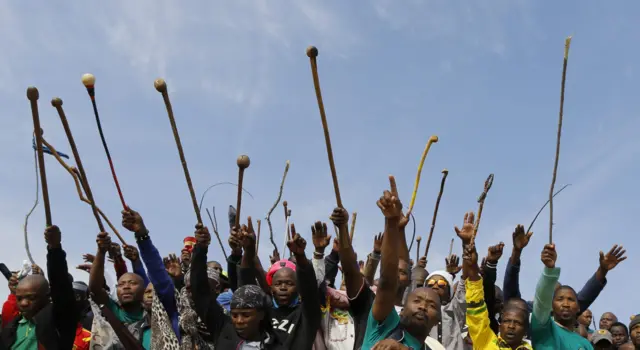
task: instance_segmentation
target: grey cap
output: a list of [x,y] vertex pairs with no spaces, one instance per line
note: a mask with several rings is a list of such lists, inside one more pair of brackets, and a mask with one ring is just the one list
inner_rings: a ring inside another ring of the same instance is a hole
[[592,344],[596,344],[601,341],[604,340],[608,341],[611,344],[613,344],[613,340],[612,335],[608,330],[601,329],[594,332],[591,338],[591,342]]

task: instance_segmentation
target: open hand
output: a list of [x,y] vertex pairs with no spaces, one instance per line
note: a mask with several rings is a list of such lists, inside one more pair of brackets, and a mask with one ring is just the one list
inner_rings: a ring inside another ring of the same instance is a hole
[[95,259],[95,256],[93,254],[85,253],[87,254],[83,254],[83,261],[84,261],[88,263],[93,263]]
[[528,244],[533,233],[534,232],[530,232],[526,233],[523,225],[517,225],[512,235],[513,243],[513,248],[518,251],[522,251]]
[[76,269],[84,271],[88,273],[90,273],[92,266],[92,264],[90,263],[84,263],[86,264],[81,264],[76,267]]
[[548,244],[546,245],[545,245],[541,255],[541,259],[544,265],[548,268],[555,268],[555,266],[557,258],[557,253],[555,249],[555,245],[553,244]]
[[380,209],[386,219],[395,219],[399,220],[403,217],[402,208],[402,204],[399,199],[395,178],[391,175],[389,178],[390,186],[390,190],[385,190],[380,198],[377,202],[377,205]]
[[15,294],[16,289],[19,282],[17,273],[12,273],[12,275],[9,280],[8,283],[8,284],[10,291],[11,294]]
[[179,258],[174,254],[171,254],[167,257],[163,258],[163,262],[166,270],[169,275],[175,278],[179,278],[182,274],[181,263]]
[[311,227],[312,235],[312,241],[316,250],[320,252],[325,252],[324,251],[331,241],[331,235],[328,235],[327,228],[327,224],[318,221]]
[[[455,254],[453,254],[447,258],[445,258],[446,267],[446,271],[455,276],[455,275],[461,271],[462,267],[460,264],[460,260],[458,256]],[[425,267],[426,265],[426,257],[424,257],[425,259]]]
[[374,241],[373,252],[377,254],[380,254],[381,252],[384,234],[382,233],[377,234],[379,235],[374,235]]
[[301,256],[305,254],[306,242],[300,235],[296,233],[295,226],[294,224],[291,224],[291,232],[292,240],[288,241],[287,245],[292,254],[296,255],[297,256]]
[[253,226],[251,217],[248,217],[248,225],[242,227],[240,234],[240,238],[242,246],[246,253],[247,250],[255,251],[256,241],[256,237]]
[[467,245],[472,241],[474,237],[475,219],[475,215],[473,211],[465,213],[462,229],[460,229],[456,226],[454,226],[454,230],[463,243],[463,245]]
[[626,250],[624,250],[623,246],[614,245],[611,249],[606,255],[600,250],[600,268],[607,272],[611,270],[617,266],[621,262],[627,259],[626,255],[625,257]]

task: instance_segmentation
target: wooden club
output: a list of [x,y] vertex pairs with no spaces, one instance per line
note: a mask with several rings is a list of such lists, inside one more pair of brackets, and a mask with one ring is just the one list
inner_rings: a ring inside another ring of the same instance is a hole
[[[166,82],[160,78],[155,80],[154,85],[155,89],[162,94],[165,105],[171,126],[178,150],[191,198],[198,224],[202,224],[202,220],[198,204],[185,157],[174,117],[174,115],[169,97]],[[238,183],[238,187],[240,192],[242,191],[242,183]],[[239,207],[238,212],[239,214]]]
[[45,212],[45,218],[46,226],[48,227],[52,225],[52,221],[48,189],[45,166],[42,143],[43,130],[41,128],[39,116],[38,106],[39,92],[37,88],[33,86],[27,88],[26,94],[30,104],[34,126],[34,131],[36,138],[36,147],[40,172],[40,177],[42,189],[42,193]]
[[238,179],[238,187],[237,202],[236,211],[237,211],[235,223],[235,227],[238,228],[240,227],[241,204],[242,198],[242,189],[244,173],[245,169],[250,166],[250,158],[246,155],[240,155],[237,159],[237,165],[239,170]]
[[335,166],[327,121],[319,81],[317,63],[318,49],[313,46],[307,47],[306,53],[310,60],[311,69],[312,73],[317,100],[324,132],[328,158],[332,176],[337,205],[339,207],[343,209],[338,182],[337,174]]
[[439,191],[436,202],[429,234],[426,245],[425,250],[424,256],[428,256],[428,253],[435,227],[437,217],[440,203],[443,193],[447,176],[448,176],[448,170],[443,168],[442,173],[443,174],[442,178]]

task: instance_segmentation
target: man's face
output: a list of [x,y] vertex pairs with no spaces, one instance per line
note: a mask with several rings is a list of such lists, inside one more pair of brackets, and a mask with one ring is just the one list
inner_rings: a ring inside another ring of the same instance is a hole
[[556,291],[553,301],[553,312],[555,320],[562,324],[569,324],[573,322],[576,318],[576,316],[579,311],[579,306],[577,301],[577,297],[574,291],[570,289],[566,288],[564,289],[560,289]]
[[122,305],[125,305],[131,303],[142,302],[143,300],[145,288],[142,280],[138,275],[131,273],[126,273],[120,277],[117,287],[117,295],[119,300]]
[[150,282],[144,292],[143,305],[146,311],[152,310],[151,309],[153,301],[153,296],[154,290],[153,286]]
[[251,339],[260,334],[260,323],[264,318],[264,312],[260,311],[256,309],[231,309],[231,316],[232,322],[237,333],[241,338],[246,339]]
[[190,251],[186,249],[182,249],[181,254],[181,260],[184,264],[189,265],[191,261],[191,253]]
[[292,269],[288,268],[282,268],[274,274],[271,287],[271,291],[272,295],[276,301],[279,306],[285,306],[290,305],[297,293],[296,277],[295,273]]
[[640,324],[636,325],[630,330],[630,338],[632,342],[636,347],[639,346],[640,346]]
[[401,318],[401,323],[411,332],[412,329],[430,328],[439,321],[440,311],[440,303],[439,296],[431,288],[419,288],[410,293],[405,304],[400,314]]
[[207,263],[207,266],[213,269],[219,273],[221,276],[223,271],[221,264],[220,263],[215,261],[212,261]]
[[587,308],[578,318],[578,322],[582,325],[588,328],[589,326],[590,328],[593,319],[592,312],[588,309]]
[[433,275],[426,283],[426,287],[433,289],[439,296],[443,303],[448,303],[450,299],[450,289],[451,287],[448,282],[445,278],[439,275]]
[[618,321],[616,316],[613,313],[609,312],[605,312],[601,317],[599,324],[601,330],[602,329],[610,330],[612,324]]
[[628,336],[626,333],[626,329],[619,325],[618,325],[610,327],[610,331],[612,335],[614,343],[615,346],[618,347],[627,342],[629,341]]
[[19,283],[16,289],[16,298],[19,310],[25,319],[31,319],[48,303],[48,296],[38,284],[34,283]]
[[514,308],[506,310],[502,315],[502,321],[500,324],[500,336],[514,349],[521,345],[527,330],[526,327],[527,322],[526,317],[526,313],[521,310]]

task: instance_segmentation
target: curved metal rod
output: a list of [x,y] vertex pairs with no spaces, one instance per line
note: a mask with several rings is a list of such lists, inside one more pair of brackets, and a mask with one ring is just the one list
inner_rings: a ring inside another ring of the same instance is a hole
[[[199,209],[201,212],[204,198],[208,191],[215,187],[219,185],[232,185],[237,187],[238,185],[234,183],[230,182],[219,182],[208,187],[203,193],[200,200],[199,205]],[[246,193],[253,199],[254,199],[253,195],[250,192],[243,188],[242,190]]]
[[413,224],[413,233],[411,243],[409,247],[409,251],[411,251],[415,237],[416,233],[416,225],[415,218],[412,212],[410,212],[410,216],[412,220]]

